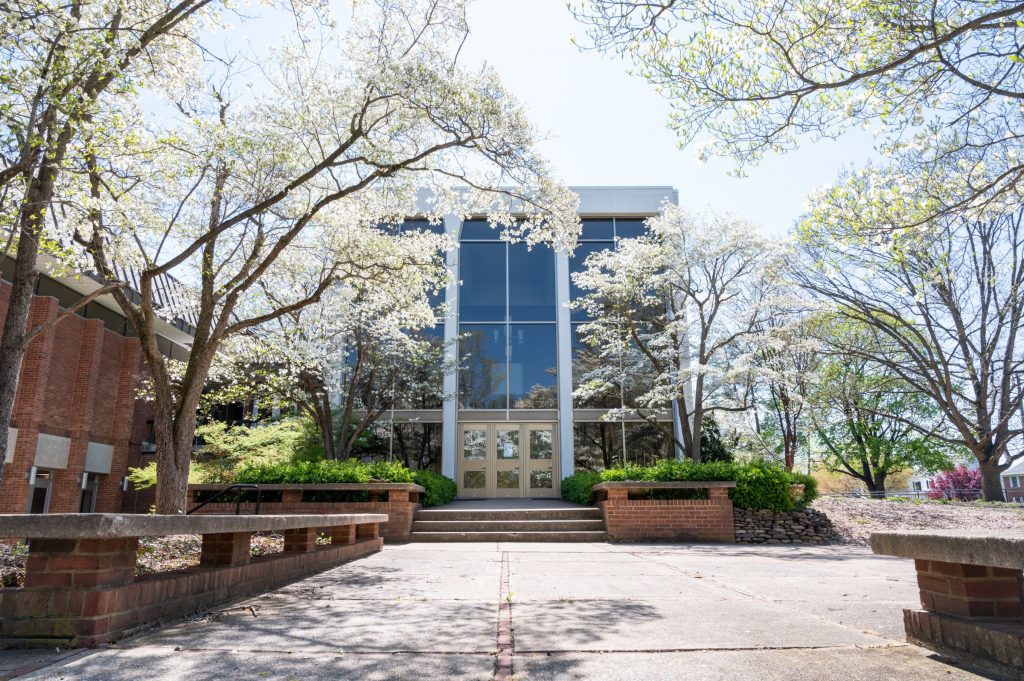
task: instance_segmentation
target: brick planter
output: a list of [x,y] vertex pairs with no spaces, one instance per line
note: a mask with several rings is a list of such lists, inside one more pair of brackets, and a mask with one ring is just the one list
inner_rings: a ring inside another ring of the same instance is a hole
[[[380,534],[388,543],[400,543],[409,541],[414,515],[419,508],[424,489],[419,485],[408,483],[375,483],[353,484],[261,484],[261,513],[282,515],[370,513],[387,515],[389,520],[381,525]],[[318,493],[340,493],[366,492],[370,499],[364,502],[342,501],[303,501]],[[211,494],[224,489],[225,485],[205,484],[189,486],[189,503],[191,508],[199,504],[197,498],[204,493]],[[197,510],[194,514],[235,514],[236,504],[232,502],[212,502]],[[254,503],[242,503],[241,508],[243,513],[253,513]]]
[[[29,549],[24,588],[0,589],[0,647],[89,647],[114,641],[132,630],[168,618],[210,608],[220,602],[271,589],[381,549],[383,543],[376,530],[384,518],[376,515],[258,516],[199,517],[97,514],[30,516],[0,516],[0,536],[28,537]],[[203,539],[200,567],[138,578],[134,577],[139,537],[202,533]],[[253,531],[276,530],[285,534],[284,553],[252,558],[248,548]],[[330,545],[316,546],[315,539],[321,530],[333,539]]]
[[1024,564],[1024,534],[1007,532],[916,531],[875,533],[870,537],[874,553],[914,558],[922,609],[904,609],[904,623],[908,641],[963,660],[1011,679],[1024,679],[1024,577],[1021,569]]
[[[728,489],[735,486],[735,482],[703,482],[699,481],[655,482],[622,481],[601,483],[593,487],[606,524],[607,536],[610,541],[680,541],[735,542],[733,507],[728,495]],[[640,498],[646,490],[706,490],[706,499],[656,499]]]

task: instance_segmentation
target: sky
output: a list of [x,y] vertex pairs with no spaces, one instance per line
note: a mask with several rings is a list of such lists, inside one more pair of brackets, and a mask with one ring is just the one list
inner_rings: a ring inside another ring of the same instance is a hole
[[[615,56],[582,50],[569,42],[572,35],[585,42],[584,27],[572,17],[563,0],[474,0],[470,5],[470,36],[461,53],[463,65],[472,69],[486,62],[497,71],[503,83],[524,105],[534,126],[545,135],[538,147],[567,185],[671,185],[678,190],[681,205],[697,210],[708,208],[735,213],[756,223],[769,235],[784,235],[805,210],[805,197],[814,189],[832,182],[843,167],[858,166],[878,157],[872,136],[858,129],[835,141],[806,139],[798,150],[767,158],[740,178],[730,175],[737,165],[727,158],[701,163],[696,156],[696,145],[680,150],[677,137],[667,126],[670,104],[643,79],[628,74],[629,63]],[[264,7],[249,7],[246,14],[257,20],[244,22],[224,34],[225,45],[245,50],[256,61],[292,33],[294,24],[287,14]],[[347,26],[353,0],[331,0],[332,15],[343,31]]]
[[628,64],[617,57],[582,51],[570,43],[571,34],[583,40],[584,29],[569,13],[563,0],[477,0],[470,12],[471,34],[463,53],[467,63],[487,62],[498,71],[505,86],[523,102],[534,125],[549,136],[539,147],[568,185],[671,185],[679,190],[680,204],[691,208],[730,211],[757,223],[769,234],[783,235],[804,211],[805,197],[813,188],[830,183],[844,166],[860,165],[877,156],[871,135],[857,129],[836,141],[804,141],[799,150],[767,159],[739,179],[728,174],[736,165],[725,158],[701,164],[693,148],[679,149],[675,133],[666,127],[670,105],[641,78],[628,75]]

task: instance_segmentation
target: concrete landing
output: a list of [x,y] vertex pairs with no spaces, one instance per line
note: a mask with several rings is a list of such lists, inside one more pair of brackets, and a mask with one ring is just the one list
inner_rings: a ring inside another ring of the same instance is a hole
[[[342,679],[352,681],[446,679],[488,681],[509,664],[516,681],[637,681],[716,680],[874,681],[878,680],[959,681],[984,678],[944,662],[904,642],[901,609],[918,603],[912,561],[874,556],[862,548],[833,547],[489,543],[386,546],[382,552],[263,595],[238,601],[202,617],[180,621],[105,649],[76,653],[20,678],[78,680],[255,679],[276,680]],[[10,652],[0,651],[0,670],[25,669],[25,658],[3,664]],[[511,631],[511,638],[501,639],[499,630]]]

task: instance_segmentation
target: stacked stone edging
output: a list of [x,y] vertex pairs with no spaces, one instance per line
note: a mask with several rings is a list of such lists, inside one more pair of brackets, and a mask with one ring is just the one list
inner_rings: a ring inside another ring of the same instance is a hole
[[810,508],[800,511],[777,512],[769,510],[751,510],[734,508],[733,513],[736,539],[736,543],[769,544],[823,544],[831,540],[834,534],[834,529],[828,517],[820,511]]

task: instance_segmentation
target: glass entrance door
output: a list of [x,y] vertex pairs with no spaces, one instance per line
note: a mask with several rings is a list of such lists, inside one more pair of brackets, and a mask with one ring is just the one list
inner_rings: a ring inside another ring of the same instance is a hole
[[461,438],[462,448],[459,459],[459,476],[458,485],[460,497],[471,498],[484,498],[489,496],[488,455],[489,429],[486,425],[461,427]]
[[527,497],[555,497],[559,495],[555,450],[554,426],[531,424],[523,427],[526,434],[526,441],[528,446],[527,465],[528,473],[525,483],[527,487]]
[[459,453],[457,477],[460,498],[557,497],[559,493],[558,461],[554,424],[527,424],[496,423],[492,424],[460,424],[461,449]]

